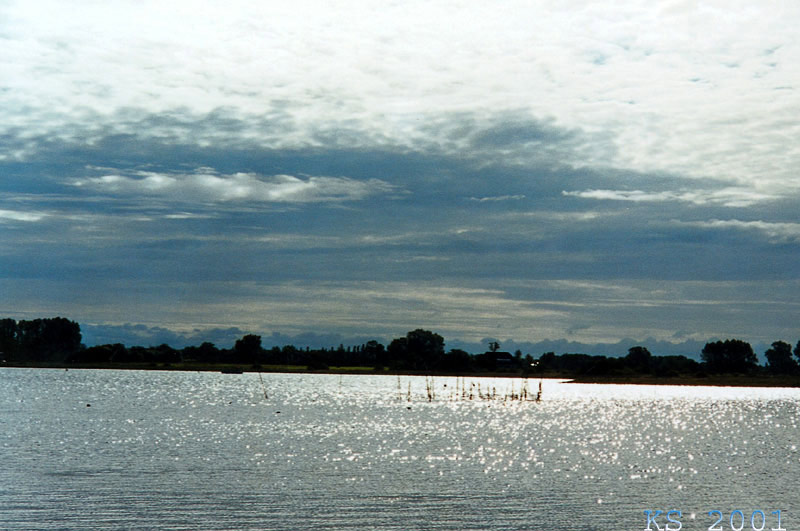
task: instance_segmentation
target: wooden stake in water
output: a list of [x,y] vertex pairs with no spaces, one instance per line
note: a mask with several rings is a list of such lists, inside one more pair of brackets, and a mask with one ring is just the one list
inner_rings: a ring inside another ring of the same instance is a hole
[[263,379],[262,375],[259,371],[259,377],[262,387],[263,393],[266,401],[267,399],[268,401],[268,395]]

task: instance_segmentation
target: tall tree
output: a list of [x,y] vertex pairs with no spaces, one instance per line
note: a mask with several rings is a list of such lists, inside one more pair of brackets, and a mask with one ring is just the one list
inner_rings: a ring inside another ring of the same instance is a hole
[[750,344],[741,340],[735,339],[730,339],[723,341],[709,342],[704,346],[701,356],[706,365],[707,371],[718,373],[746,373],[755,368],[757,364],[757,358]]
[[422,329],[417,329],[407,333],[404,338],[397,338],[390,343],[388,350],[390,358],[397,364],[404,368],[415,370],[430,370],[438,365],[444,353],[444,338],[438,334]]
[[392,340],[387,348],[386,360],[391,367],[395,368],[404,368],[406,364],[406,360],[408,351],[408,341],[406,337],[402,337],[400,338],[396,338]]
[[17,339],[18,329],[17,322],[13,319],[8,318],[0,320],[0,359],[13,359],[18,349],[18,337]]
[[652,355],[646,347],[638,346],[634,346],[629,349],[628,354],[625,358],[627,365],[638,372],[650,372]]
[[257,364],[262,352],[262,343],[261,336],[252,334],[248,334],[235,342],[234,351],[236,361],[240,363],[248,363]]
[[777,374],[790,374],[796,372],[798,368],[797,364],[792,358],[792,348],[790,344],[782,341],[777,341],[772,343],[771,348],[764,352],[767,359],[770,372]]
[[81,349],[81,337],[80,327],[77,323],[60,317],[45,319],[37,319],[30,321],[19,321],[17,331],[18,347],[22,356],[35,361],[63,361]]

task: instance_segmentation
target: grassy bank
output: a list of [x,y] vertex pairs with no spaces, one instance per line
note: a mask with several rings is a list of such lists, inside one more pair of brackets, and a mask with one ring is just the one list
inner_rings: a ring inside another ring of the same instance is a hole
[[[440,372],[398,370],[390,369],[378,369],[366,366],[332,366],[325,368],[316,369],[303,365],[282,365],[268,364],[257,366],[249,364],[230,364],[189,362],[171,363],[152,363],[146,362],[124,363],[82,363],[22,362],[10,361],[0,365],[0,367],[59,369],[93,369],[138,370],[182,371],[199,372],[248,373],[294,373],[327,374],[377,375],[430,376],[453,377],[459,376],[468,377],[499,377],[516,378],[525,377],[517,371],[491,372]],[[568,378],[561,375],[549,374],[529,374],[528,378]]]
[[690,375],[671,377],[667,378],[649,375],[634,375],[622,377],[606,376],[579,376],[572,379],[572,383],[609,384],[658,385],[714,386],[749,387],[800,387],[800,376],[778,375],[760,375],[722,374],[704,376]]
[[0,367],[62,369],[102,369],[125,370],[156,370],[202,372],[231,372],[294,373],[366,374],[395,374],[388,371],[378,371],[370,367],[330,367],[324,370],[311,370],[305,365],[263,365],[258,367],[248,364],[220,364],[193,362],[167,363],[134,362],[126,363],[78,363],[26,362],[12,362],[3,363]]
[[[458,377],[497,377],[518,378],[527,376],[518,372],[471,372],[467,373],[427,372],[383,369],[361,366],[334,366],[323,369],[310,369],[304,365],[268,365],[256,366],[244,364],[218,364],[187,362],[175,363],[63,363],[41,362],[5,362],[0,367],[64,369],[164,370],[173,371],[245,373],[251,372],[278,373],[391,375]],[[546,373],[528,373],[527,377],[533,379],[546,378],[567,379],[574,383],[601,384],[718,386],[753,387],[800,387],[800,375],[779,375],[759,374],[753,375],[729,374],[700,376],[695,374],[679,375],[668,377],[630,374],[622,376],[614,375],[592,376],[548,372]]]

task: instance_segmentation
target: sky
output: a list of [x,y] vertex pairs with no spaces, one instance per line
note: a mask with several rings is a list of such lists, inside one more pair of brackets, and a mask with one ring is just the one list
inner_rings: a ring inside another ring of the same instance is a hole
[[20,319],[61,315],[81,323],[85,343],[195,344],[208,339],[227,347],[244,333],[261,334],[266,347],[277,341],[320,346],[364,338],[388,341],[418,327],[438,332],[450,345],[483,348],[488,337],[510,346],[622,350],[637,344],[655,345],[657,353],[694,352],[710,339],[738,338],[760,345],[800,339],[800,35],[800,2],[678,1],[565,2],[405,1],[388,2],[98,1],[1,0],[0,5],[0,315]]

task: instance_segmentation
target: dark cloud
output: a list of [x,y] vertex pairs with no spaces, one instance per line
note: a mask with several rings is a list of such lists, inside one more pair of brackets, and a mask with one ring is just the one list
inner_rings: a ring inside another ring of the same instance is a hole
[[236,327],[222,328],[214,328],[184,332],[177,332],[163,327],[138,324],[108,325],[104,324],[81,324],[81,330],[84,344],[88,346],[107,344],[121,343],[127,346],[157,346],[165,343],[175,348],[182,348],[188,346],[198,346],[205,342],[211,342],[221,348],[231,348],[237,339],[248,333]]
[[[127,346],[156,346],[165,343],[175,348],[198,346],[204,342],[210,342],[221,348],[231,348],[244,334],[261,334],[263,348],[290,345],[300,348],[335,348],[341,345],[349,346],[362,344],[374,339],[386,345],[391,341],[391,337],[347,336],[336,333],[321,334],[317,333],[286,334],[278,332],[266,332],[258,330],[243,330],[237,327],[197,330],[178,332],[162,327],[138,324],[110,325],[81,324],[84,345],[90,346],[102,344],[121,343]],[[479,353],[486,350],[490,341],[498,341],[503,350],[513,352],[520,350],[524,355],[531,354],[535,359],[545,352],[566,353],[582,353],[615,357],[625,356],[632,346],[644,346],[656,356],[683,355],[698,360],[706,341],[687,340],[677,343],[649,338],[639,341],[627,338],[614,343],[589,343],[565,340],[517,341],[488,337],[476,342],[467,342],[445,337],[447,349],[463,349],[473,353]],[[764,345],[758,343],[755,348],[763,350]],[[709,338],[710,342],[718,338]]]
[[472,352],[484,352],[487,348],[489,341],[499,341],[502,350],[510,352],[521,351],[523,355],[530,354],[536,358],[547,352],[553,352],[557,354],[572,353],[580,353],[600,356],[617,357],[622,357],[628,354],[628,349],[635,346],[643,346],[656,356],[683,355],[699,361],[701,352],[706,341],[688,340],[676,343],[648,338],[637,340],[626,338],[614,343],[593,343],[574,341],[570,341],[566,339],[534,341],[523,341],[505,340],[494,338],[485,338],[478,342],[448,342],[448,348],[459,348]]
[[476,133],[471,136],[471,142],[474,147],[507,149],[521,146],[540,145],[544,147],[556,146],[573,140],[578,133],[561,129],[532,120],[525,120],[513,119],[506,121],[500,118],[498,124],[482,128]]
[[[195,333],[174,333],[168,322],[162,328],[106,327],[90,314],[91,296],[107,302],[115,294],[129,305],[166,306],[184,297],[176,286],[189,282],[199,294],[190,299],[197,305],[252,303],[258,292],[248,293],[242,285],[303,286],[311,291],[331,282],[401,282],[498,290],[506,302],[540,308],[540,301],[549,301],[565,316],[552,326],[565,336],[595,333],[621,337],[626,323],[639,323],[637,330],[658,329],[664,338],[702,322],[702,332],[738,319],[745,326],[748,313],[729,311],[721,304],[737,294],[735,289],[708,295],[715,306],[693,304],[685,297],[651,305],[646,292],[626,296],[611,312],[609,297],[589,300],[620,323],[616,333],[608,322],[598,323],[581,304],[586,291],[528,287],[543,281],[592,281],[612,285],[640,281],[653,284],[696,281],[743,282],[796,280],[797,238],[787,237],[795,206],[790,200],[745,208],[675,199],[675,195],[724,190],[725,183],[705,180],[701,183],[666,174],[648,174],[573,164],[592,150],[615,150],[610,140],[512,113],[488,117],[470,113],[441,116],[420,128],[421,138],[404,146],[365,133],[354,124],[333,124],[315,133],[313,146],[280,146],[280,136],[298,132],[287,104],[275,104],[259,119],[245,118],[226,108],[199,115],[180,109],[159,116],[123,109],[108,123],[66,125],[60,139],[9,132],[0,141],[9,152],[26,151],[28,159],[1,161],[0,213],[3,280],[56,280],[72,288],[53,291],[51,296],[95,323],[87,333],[100,343],[140,338],[180,345],[212,336],[228,341],[244,327],[234,321],[228,332],[202,327]],[[329,186],[332,193],[284,204],[244,194],[234,201],[214,194],[220,184],[255,189],[281,175],[297,179],[288,184]],[[272,329],[265,315],[263,329],[277,338],[322,343],[357,336],[358,322],[348,328],[324,320]],[[377,300],[406,312],[407,318],[384,328],[383,337],[403,334],[403,322],[416,322],[423,315],[435,329],[437,311],[418,312],[402,295],[381,293]],[[625,199],[604,199],[576,192],[609,189]],[[320,337],[279,334],[311,326]],[[73,293],[87,290],[79,305]],[[208,175],[210,181],[198,184],[198,174]],[[143,288],[146,298],[130,295]],[[462,338],[476,333],[464,328]],[[785,315],[798,316],[793,306]]]

